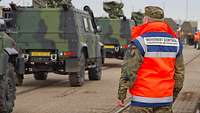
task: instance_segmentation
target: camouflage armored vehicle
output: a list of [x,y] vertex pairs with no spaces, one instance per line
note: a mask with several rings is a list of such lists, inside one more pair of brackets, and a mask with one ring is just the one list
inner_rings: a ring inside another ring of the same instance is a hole
[[139,12],[132,12],[131,15],[131,19],[134,20],[137,25],[141,25],[143,23],[143,19],[144,15],[142,12],[138,11]]
[[95,19],[97,24],[101,27],[102,31],[100,34],[102,43],[104,44],[104,55],[103,53],[104,58],[116,58],[123,59],[126,48],[127,49],[131,36],[131,29],[135,24],[136,23],[132,20],[126,19],[126,18],[123,13],[122,9],[124,5],[121,1],[115,0],[105,0],[103,3],[103,7],[104,11],[108,13],[109,17],[96,17]]
[[[15,21],[16,26],[15,31],[10,34],[17,43],[17,47],[20,51],[20,55],[22,55],[25,59],[25,74],[33,74],[36,81],[37,80],[46,80],[49,72],[53,72],[59,74],[69,74],[69,78],[71,86],[82,86],[84,82],[85,76],[85,70],[88,70],[89,80],[101,80],[101,63],[102,57],[101,57],[103,46],[100,42],[97,34],[98,30],[94,21],[93,13],[88,6],[84,7],[84,11],[76,9],[73,7],[69,7],[64,4],[62,8],[26,8],[12,7],[12,12],[15,16]],[[22,85],[23,81],[23,75],[18,75],[17,78],[18,85]]]
[[119,19],[101,18],[96,18],[96,21],[98,25],[102,28],[102,32],[100,33],[101,39],[104,45],[104,54],[103,54],[105,58],[116,58],[123,59],[124,54],[126,49],[127,49],[131,36],[131,29],[134,25],[135,27],[135,22],[133,20],[125,19],[127,20]]
[[124,5],[121,0],[103,0],[103,7],[104,11],[108,13],[109,17],[112,18],[125,17],[122,9],[124,6]]
[[23,74],[23,65],[19,65],[23,63],[23,59],[22,59],[18,57],[18,53],[15,48],[15,43],[13,39],[12,39],[5,33],[6,29],[6,25],[3,19],[0,19],[0,113],[11,113],[13,109],[14,105],[15,97],[16,99],[15,93],[16,95],[16,89],[15,85],[16,85],[15,81],[16,73],[19,74]]

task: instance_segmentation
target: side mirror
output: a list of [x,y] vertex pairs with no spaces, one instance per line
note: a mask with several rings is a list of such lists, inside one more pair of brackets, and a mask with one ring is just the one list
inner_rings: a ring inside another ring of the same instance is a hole
[[97,26],[97,32],[102,32],[102,28],[99,26]]

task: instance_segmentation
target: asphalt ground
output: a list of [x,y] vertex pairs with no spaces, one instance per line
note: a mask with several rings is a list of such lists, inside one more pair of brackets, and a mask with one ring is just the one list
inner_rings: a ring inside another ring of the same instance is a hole
[[[48,80],[42,81],[37,81],[33,79],[32,75],[26,75],[23,86],[17,88],[17,98],[15,103],[15,107],[13,113],[112,113],[119,109],[116,105],[118,84],[120,75],[122,61],[114,59],[106,59],[103,69],[102,81],[89,81],[86,73],[86,79],[85,83],[83,87],[70,87],[67,75],[59,75],[52,73],[49,74]],[[184,84],[184,89],[182,90],[180,95],[176,101],[174,105],[174,113],[191,113],[188,111],[194,111],[200,95],[199,96],[200,81],[200,77],[198,77],[200,71],[199,67],[200,59],[199,55],[200,51],[196,50],[189,46],[185,46],[184,50],[184,54],[185,62],[189,64],[186,67],[186,76]]]

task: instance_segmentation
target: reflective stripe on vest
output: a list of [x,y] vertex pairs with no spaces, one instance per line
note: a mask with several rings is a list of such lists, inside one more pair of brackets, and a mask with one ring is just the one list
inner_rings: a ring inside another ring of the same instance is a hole
[[133,96],[132,98],[131,105],[135,106],[150,107],[158,107],[171,105],[173,101],[173,96],[166,97],[160,98],[152,98],[137,96]]
[[168,103],[173,101],[173,96],[158,98],[154,98],[146,97],[136,96],[132,96],[132,101],[140,102],[147,103]]

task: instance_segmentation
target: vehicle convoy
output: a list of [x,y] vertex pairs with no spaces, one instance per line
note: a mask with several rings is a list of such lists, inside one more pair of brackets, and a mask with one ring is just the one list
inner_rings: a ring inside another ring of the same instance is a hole
[[[18,7],[12,4],[12,12],[16,26],[14,32],[10,32],[10,34],[17,43],[17,47],[20,51],[20,55],[25,59],[25,74],[33,74],[36,81],[37,80],[46,80],[49,72],[53,72],[59,74],[69,75],[69,79],[71,86],[81,86],[84,84],[85,74],[85,70],[88,70],[89,80],[101,80],[101,72],[102,54],[103,46],[100,42],[100,38],[97,34],[98,30],[95,22],[92,10],[87,6],[84,7],[84,11],[77,9],[73,7],[69,7],[66,3],[60,8],[22,8]],[[23,74],[17,76],[17,85],[22,85],[24,76]]]
[[15,48],[15,43],[13,39],[9,37],[6,33],[6,25],[3,19],[0,19],[0,113],[10,113],[13,111],[14,103],[16,96],[16,84],[15,80],[16,74],[23,74],[24,70],[23,69],[23,58],[18,57],[18,53],[16,49]]

